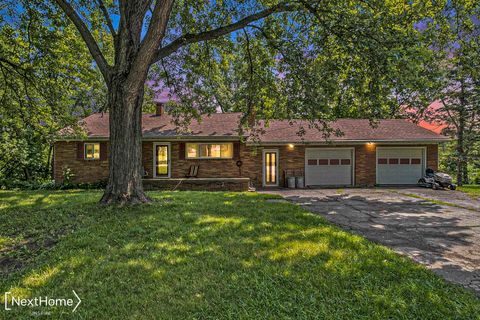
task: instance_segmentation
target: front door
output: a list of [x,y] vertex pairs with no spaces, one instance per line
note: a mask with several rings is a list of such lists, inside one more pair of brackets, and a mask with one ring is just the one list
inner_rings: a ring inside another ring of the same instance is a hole
[[263,186],[279,186],[278,179],[278,150],[263,150]]
[[155,143],[154,146],[154,165],[155,177],[170,177],[170,144],[165,144]]

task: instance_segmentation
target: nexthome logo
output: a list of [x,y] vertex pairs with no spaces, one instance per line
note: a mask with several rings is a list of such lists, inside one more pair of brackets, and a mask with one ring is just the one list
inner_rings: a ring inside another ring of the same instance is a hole
[[13,307],[27,307],[31,308],[48,307],[56,307],[60,306],[73,308],[72,312],[75,312],[77,308],[81,302],[80,298],[74,290],[72,290],[75,299],[71,298],[54,298],[46,296],[29,298],[19,298],[12,296],[11,292],[5,292],[4,300],[4,304],[5,310],[12,310]]

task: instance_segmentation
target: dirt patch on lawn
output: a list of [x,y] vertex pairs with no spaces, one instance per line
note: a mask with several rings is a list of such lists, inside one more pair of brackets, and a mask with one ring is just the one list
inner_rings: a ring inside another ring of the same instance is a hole
[[23,269],[27,266],[32,264],[36,257],[41,253],[51,249],[60,241],[60,239],[73,232],[73,230],[68,228],[59,230],[52,235],[44,238],[40,238],[28,237],[18,243],[4,248],[0,250],[0,275],[4,275],[16,271]]

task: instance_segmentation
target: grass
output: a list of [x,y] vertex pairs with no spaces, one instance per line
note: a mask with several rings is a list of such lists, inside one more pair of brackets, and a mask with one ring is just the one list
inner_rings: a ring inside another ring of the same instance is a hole
[[[454,203],[450,202],[442,201],[443,200],[434,199],[416,194],[415,193],[399,192],[396,190],[390,190],[390,191],[398,194],[401,195],[409,196],[410,197],[419,199],[427,201],[423,204],[435,204],[453,207],[465,209],[470,210],[474,210],[474,209]],[[423,203],[419,203],[420,205]]]
[[[19,297],[51,296],[56,297],[71,297],[74,289],[83,301],[74,314],[67,308],[48,309],[52,318],[105,319],[399,319],[478,319],[480,315],[480,301],[464,289],[446,282],[421,266],[385,248],[332,226],[323,219],[292,204],[266,202],[272,196],[249,193],[218,193],[182,192],[150,193],[155,202],[150,205],[127,207],[101,207],[96,204],[101,194],[95,191],[17,192],[1,191],[0,196],[0,289]],[[31,318],[32,308],[18,308],[0,313],[3,318]]]
[[457,190],[464,192],[468,194],[474,198],[480,198],[480,185],[465,185],[463,186],[459,186],[458,185]]

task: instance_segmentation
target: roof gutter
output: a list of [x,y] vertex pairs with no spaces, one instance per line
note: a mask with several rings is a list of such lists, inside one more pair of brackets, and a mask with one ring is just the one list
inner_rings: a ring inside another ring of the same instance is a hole
[[274,142],[268,141],[260,141],[256,142],[250,141],[246,142],[246,146],[260,146],[287,145],[291,144],[296,145],[337,145],[360,144],[365,144],[369,143],[380,144],[423,144],[440,143],[452,141],[452,139],[433,139],[411,140],[404,140],[406,139],[398,140],[388,140],[341,140],[319,141],[278,141]]
[[[348,144],[357,144],[374,143],[378,144],[382,143],[391,144],[421,144],[449,142],[454,140],[450,138],[447,137],[443,138],[414,140],[400,139],[393,140],[389,139],[375,140],[340,140],[306,141],[247,141],[246,146],[260,146],[265,145],[269,146],[274,145],[287,145],[291,144],[298,145],[334,145],[339,144],[343,145]],[[238,141],[242,139],[238,136],[157,136],[155,137],[143,137],[141,141],[164,141],[168,142],[183,141]],[[109,137],[103,136],[92,136],[88,137],[59,137],[53,140],[55,141],[109,141]]]
[[[237,136],[158,136],[156,137],[143,137],[141,141],[164,141],[168,142],[181,141],[239,141],[241,137]],[[56,141],[67,141],[65,142],[74,141],[109,141],[109,137],[103,136],[91,136],[87,137],[58,137],[53,140]]]

